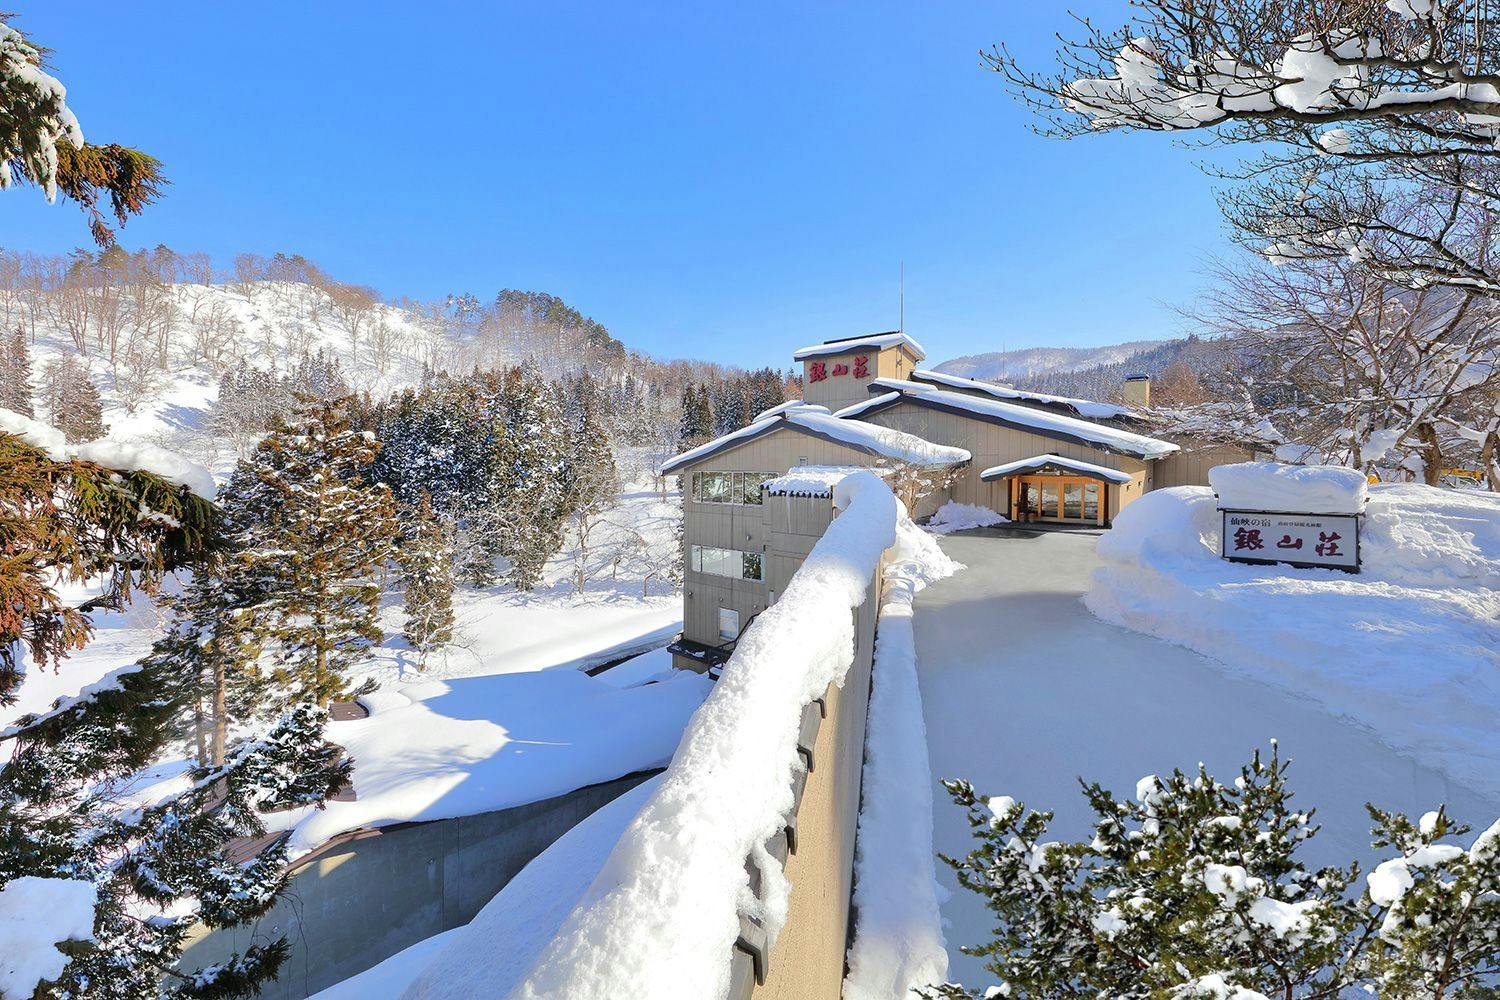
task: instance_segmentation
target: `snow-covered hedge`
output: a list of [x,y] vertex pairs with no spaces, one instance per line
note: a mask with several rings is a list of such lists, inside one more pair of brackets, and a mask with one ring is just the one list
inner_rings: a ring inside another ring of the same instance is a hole
[[[801,708],[843,678],[853,660],[853,609],[861,604],[884,552],[895,543],[900,506],[879,476],[861,471],[840,482],[833,499],[840,513],[778,599],[745,631],[712,694],[691,720],[660,786],[622,836],[601,874],[512,997],[590,1000],[635,996],[664,1000],[703,1000],[723,996],[729,987],[730,961],[741,913],[758,915],[772,940],[785,919],[788,890],[785,875],[762,846],[783,826],[790,807]],[[745,866],[751,856],[761,866],[764,904],[751,893]]]
[[1361,535],[1363,566],[1359,576],[1328,570],[1230,563],[1217,557],[1221,520],[1213,491],[1199,486],[1153,491],[1127,507],[1097,548],[1105,564],[1097,570],[1085,603],[1100,618],[1186,646],[1259,680],[1281,686],[1369,727],[1388,743],[1481,792],[1500,792],[1500,743],[1494,736],[1500,709],[1500,495],[1403,484],[1372,484]]

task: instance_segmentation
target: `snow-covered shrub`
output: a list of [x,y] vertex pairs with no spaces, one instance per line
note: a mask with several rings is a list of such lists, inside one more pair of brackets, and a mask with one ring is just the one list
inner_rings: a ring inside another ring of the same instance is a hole
[[[1284,762],[1273,745],[1269,760],[1256,753],[1232,783],[1218,782],[1203,769],[1141,778],[1132,800],[1121,800],[1095,782],[1083,791],[1097,819],[1089,842],[1047,840],[1052,813],[1032,811],[1009,797],[983,798],[965,781],[945,782],[956,803],[966,808],[978,847],[962,860],[944,857],[963,887],[982,896],[997,920],[994,940],[963,951],[983,957],[1002,985],[985,996],[1155,998],[1336,998],[1362,990],[1384,997],[1490,996],[1500,985],[1500,820],[1465,847],[1453,842],[1470,831],[1437,810],[1416,821],[1371,807],[1373,845],[1396,853],[1362,878],[1358,864],[1309,870],[1298,854],[1318,830],[1312,811],[1292,807]],[[954,998],[977,995],[952,983],[923,995]]]

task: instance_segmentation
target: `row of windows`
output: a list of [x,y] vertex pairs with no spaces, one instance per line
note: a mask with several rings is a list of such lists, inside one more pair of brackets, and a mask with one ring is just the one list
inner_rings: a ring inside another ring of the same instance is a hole
[[763,581],[763,559],[760,553],[698,545],[691,545],[690,566],[693,571],[731,578],[758,581]]
[[706,503],[761,505],[763,501],[761,487],[764,482],[776,476],[770,473],[744,472],[694,472],[691,477],[691,500]]

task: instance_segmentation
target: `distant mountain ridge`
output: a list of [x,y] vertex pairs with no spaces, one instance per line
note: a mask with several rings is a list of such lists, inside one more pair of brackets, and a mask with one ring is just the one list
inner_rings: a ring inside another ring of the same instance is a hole
[[1038,347],[961,356],[935,366],[935,371],[988,381],[1012,381],[1121,363],[1141,352],[1170,343],[1166,340],[1137,340],[1118,344],[1087,348],[1051,347]]
[[1230,338],[1207,339],[1193,336],[1159,341],[1136,341],[1094,348],[1039,348],[965,356],[936,365],[937,371],[990,381],[1002,382],[1022,389],[1103,401],[1118,401],[1125,377],[1138,373],[1156,377],[1171,365],[1180,361],[1199,375],[1223,368],[1228,353],[1247,349],[1247,345]]

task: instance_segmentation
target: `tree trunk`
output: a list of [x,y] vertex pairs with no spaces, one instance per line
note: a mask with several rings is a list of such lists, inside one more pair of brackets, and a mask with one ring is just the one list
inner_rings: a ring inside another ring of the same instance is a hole
[[1489,431],[1486,435],[1481,451],[1481,466],[1484,470],[1491,492],[1500,493],[1500,431]]
[[213,720],[211,762],[215,766],[220,766],[224,763],[227,728],[226,689],[226,674],[223,656],[213,656]]
[[1421,444],[1421,451],[1424,462],[1424,480],[1427,485],[1436,486],[1440,484],[1443,464],[1439,439],[1435,427],[1430,423],[1424,422],[1416,425],[1414,429],[1417,438]]

